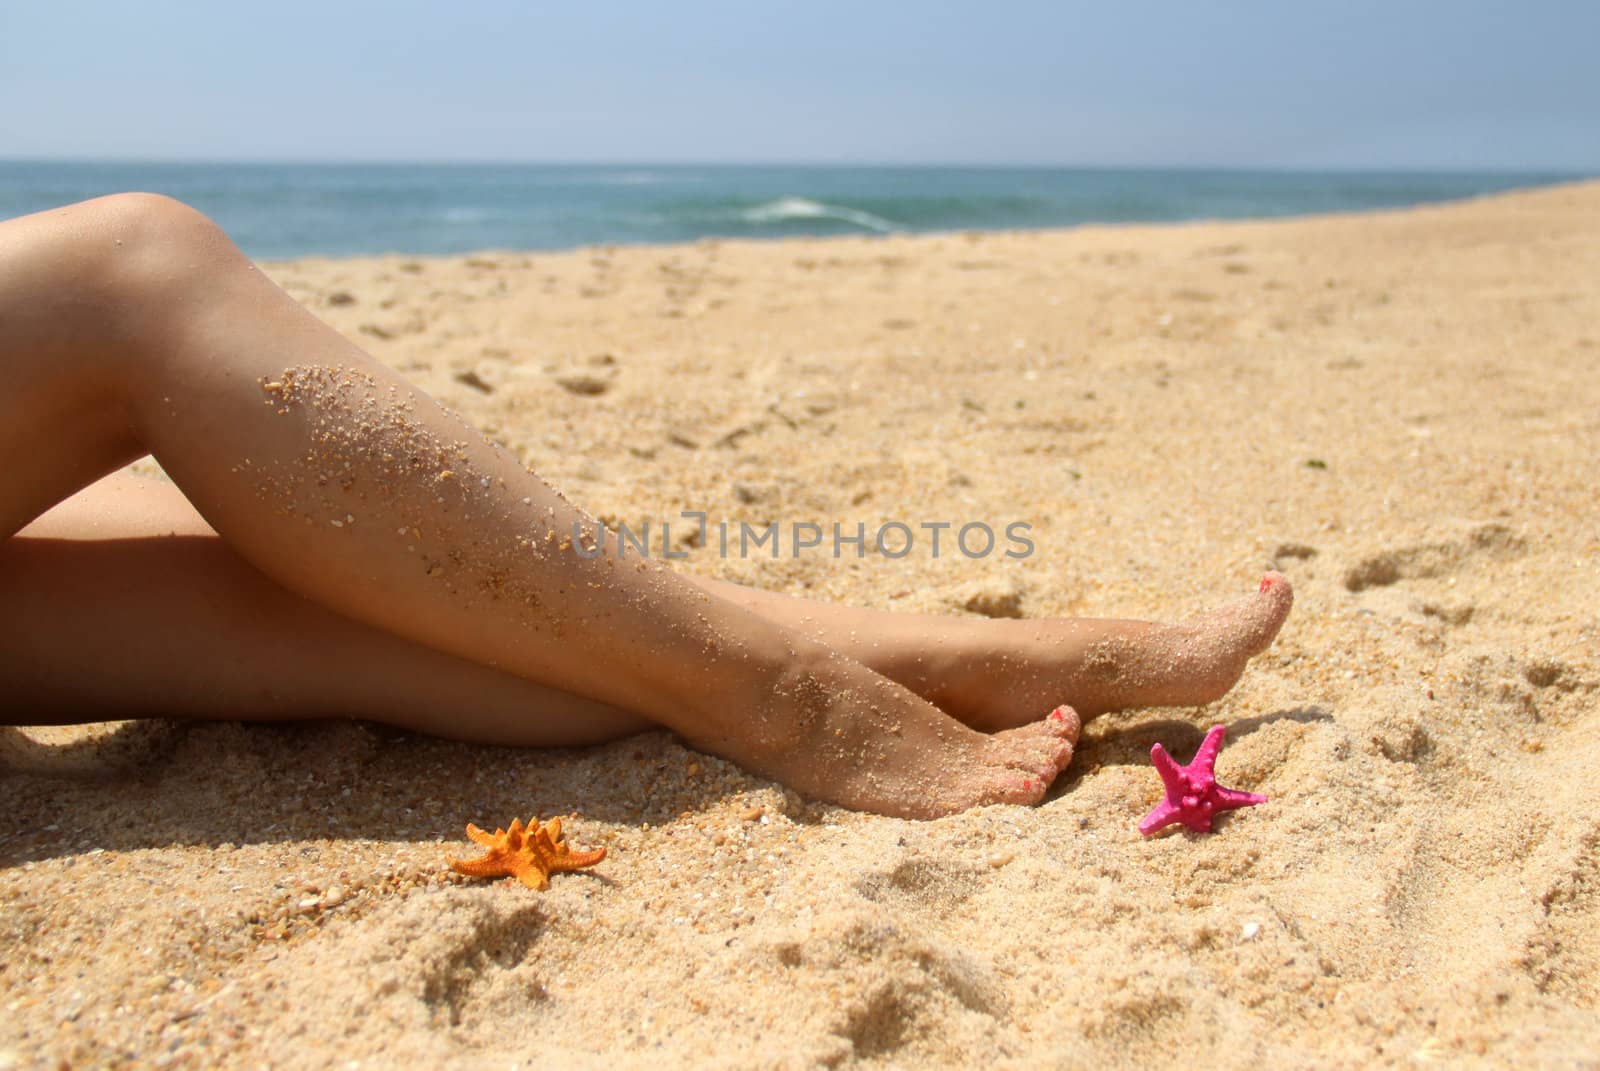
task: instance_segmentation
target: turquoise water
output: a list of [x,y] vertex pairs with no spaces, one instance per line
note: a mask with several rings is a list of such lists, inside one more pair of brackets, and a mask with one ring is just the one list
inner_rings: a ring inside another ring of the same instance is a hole
[[165,193],[191,203],[220,222],[247,253],[259,258],[387,253],[454,253],[487,248],[541,250],[610,243],[666,243],[718,236],[743,238],[1066,227],[1088,223],[1261,217],[1362,210],[1446,200],[1579,178],[1571,174],[1389,173],[840,167],[452,165],[332,165],[0,162],[0,219],[110,192],[139,189]]

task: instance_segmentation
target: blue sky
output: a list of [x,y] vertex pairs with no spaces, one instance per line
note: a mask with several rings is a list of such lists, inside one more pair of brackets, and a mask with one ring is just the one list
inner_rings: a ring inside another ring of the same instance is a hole
[[292,160],[441,160],[1042,164],[1600,170],[1600,4],[1443,2],[1166,4],[1097,2],[725,3],[364,2],[122,2],[0,1],[0,157]]

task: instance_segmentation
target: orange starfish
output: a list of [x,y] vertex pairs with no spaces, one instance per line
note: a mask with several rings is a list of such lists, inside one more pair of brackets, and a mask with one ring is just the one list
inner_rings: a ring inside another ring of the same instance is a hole
[[514,818],[508,830],[498,829],[492,835],[469,823],[466,828],[467,837],[489,850],[484,857],[473,860],[453,860],[449,863],[455,871],[473,877],[491,877],[514,876],[527,887],[538,890],[549,888],[548,874],[594,866],[605,858],[607,851],[604,847],[591,851],[575,852],[567,845],[559,818],[553,818],[541,825],[535,816],[525,830],[520,820]]

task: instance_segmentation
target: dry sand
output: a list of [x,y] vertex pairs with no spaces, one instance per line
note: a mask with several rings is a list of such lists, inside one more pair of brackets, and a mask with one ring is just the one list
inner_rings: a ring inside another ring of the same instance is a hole
[[[568,1067],[1059,1066],[1600,1066],[1600,529],[1594,494],[1600,431],[1600,184],[1387,214],[1274,222],[966,235],[283,263],[266,269],[308,306],[516,450],[525,461],[602,516],[635,524],[695,507],[732,520],[1031,522],[1033,557],[741,560],[694,549],[682,568],[815,596],[917,612],[1176,617],[1246,592],[1269,566],[1289,573],[1300,596],[1288,628],[1232,695],[1204,710],[1133,711],[1093,721],[1060,788],[1039,808],[992,807],[924,824],[816,807],[658,733],[583,752],[524,752],[455,745],[352,724],[279,728],[149,722],[89,730],[7,730],[0,821],[0,1066]],[[467,822],[500,823],[567,812],[572,843],[611,849],[595,873],[558,875],[547,894],[448,874]],[[1183,762],[1213,723],[1231,726],[1220,780],[1273,797],[1202,836],[1175,830],[1144,840],[1134,826],[1160,795],[1148,750],[1159,739]]]

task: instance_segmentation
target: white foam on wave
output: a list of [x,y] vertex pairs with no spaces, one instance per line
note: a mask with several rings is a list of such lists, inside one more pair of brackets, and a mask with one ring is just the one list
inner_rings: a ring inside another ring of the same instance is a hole
[[800,219],[836,219],[882,233],[891,233],[899,228],[890,221],[870,213],[842,206],[835,206],[799,197],[784,197],[745,210],[739,214],[742,220],[752,223],[774,223]]
[[583,177],[581,184],[595,186],[633,186],[656,185],[666,181],[665,175],[647,170],[629,170],[627,171],[598,173]]

